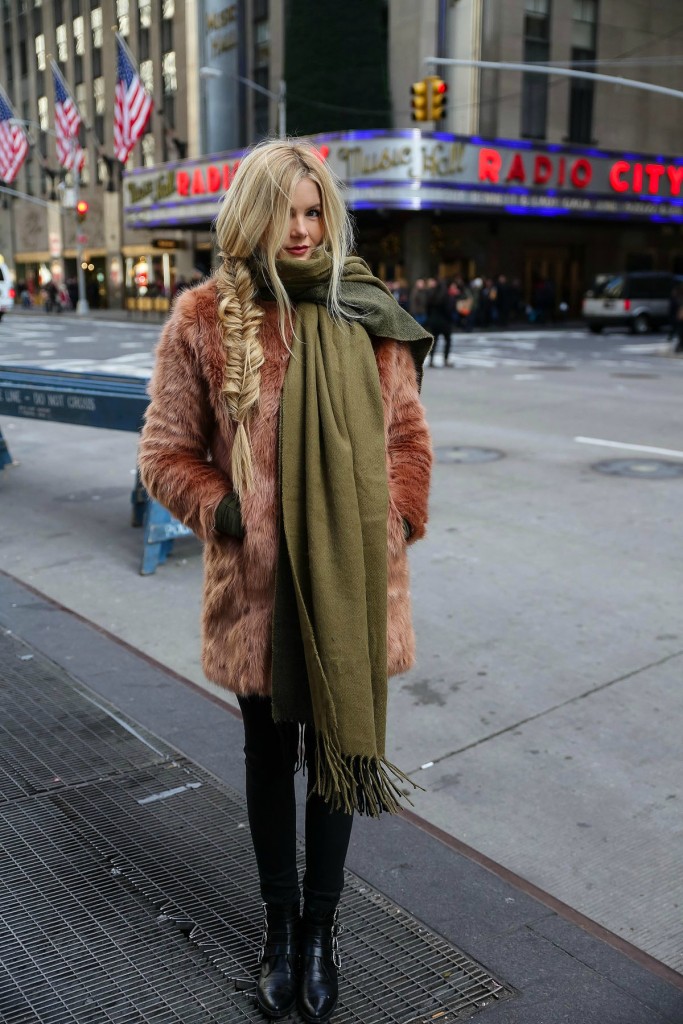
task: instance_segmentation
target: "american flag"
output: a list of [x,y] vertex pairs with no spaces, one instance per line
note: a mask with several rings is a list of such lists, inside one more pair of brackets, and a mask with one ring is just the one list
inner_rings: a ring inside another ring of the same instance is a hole
[[143,132],[153,107],[153,100],[144,88],[134,61],[123,40],[117,32],[117,83],[115,91],[114,130],[114,147],[116,157],[123,165]]
[[15,116],[10,103],[4,92],[0,88],[0,179],[9,184],[14,181],[23,163],[28,151],[29,146],[27,137],[21,125],[10,123]]
[[82,170],[85,160],[85,154],[78,141],[78,133],[81,123],[80,113],[56,64],[53,60],[52,63],[55,101],[55,121],[57,157],[62,166],[70,170]]

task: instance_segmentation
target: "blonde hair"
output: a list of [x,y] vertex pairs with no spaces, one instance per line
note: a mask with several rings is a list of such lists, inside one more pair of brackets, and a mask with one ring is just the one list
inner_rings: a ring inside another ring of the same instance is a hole
[[331,316],[337,320],[343,312],[340,296],[340,285],[345,259],[352,247],[353,237],[351,224],[342,196],[340,183],[316,149],[305,142],[288,139],[262,142],[250,150],[240,163],[234,179],[224,197],[215,224],[221,262],[215,273],[219,299],[218,312],[226,355],[223,389],[229,413],[236,424],[231,466],[234,488],[240,496],[253,486],[253,472],[248,428],[250,413],[258,405],[260,390],[260,371],[264,358],[259,336],[263,310],[257,303],[253,271],[260,268],[268,280],[277,302],[280,331],[283,337],[293,324],[292,304],[278,273],[276,261],[289,227],[292,195],[297,185],[307,177],[316,184],[320,193],[323,234],[322,248],[331,257],[331,274],[327,304]]

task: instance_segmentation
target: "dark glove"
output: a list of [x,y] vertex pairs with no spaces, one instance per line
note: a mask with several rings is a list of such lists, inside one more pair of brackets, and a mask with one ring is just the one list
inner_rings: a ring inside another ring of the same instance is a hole
[[222,499],[216,511],[214,524],[216,529],[219,533],[231,536],[237,539],[243,539],[244,535],[244,529],[242,521],[239,497],[236,492],[231,492]]
[[402,522],[404,538],[407,542],[413,534],[413,529],[409,521],[404,517],[402,517]]

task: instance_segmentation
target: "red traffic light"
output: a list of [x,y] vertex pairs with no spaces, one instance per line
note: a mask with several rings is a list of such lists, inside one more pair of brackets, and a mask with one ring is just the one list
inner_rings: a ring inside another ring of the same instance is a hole
[[435,90],[438,94],[446,94],[448,90],[448,86],[443,80],[436,85]]
[[76,205],[77,218],[80,223],[85,219],[89,209],[89,203],[85,200],[79,200]]

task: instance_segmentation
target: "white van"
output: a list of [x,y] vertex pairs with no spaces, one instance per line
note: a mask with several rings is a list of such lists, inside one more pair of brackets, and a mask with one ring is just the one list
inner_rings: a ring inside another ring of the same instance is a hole
[[12,310],[14,306],[15,294],[15,289],[8,266],[4,262],[0,262],[0,320],[4,313]]
[[671,322],[671,304],[673,288],[682,280],[672,273],[643,271],[601,276],[584,296],[582,310],[583,318],[592,333],[600,333],[604,327],[614,326],[628,329],[637,334],[647,333]]

